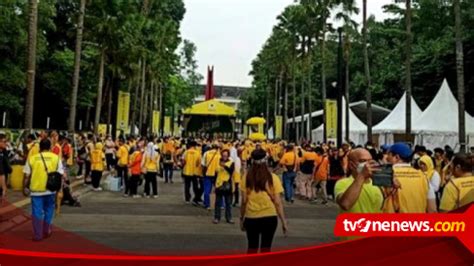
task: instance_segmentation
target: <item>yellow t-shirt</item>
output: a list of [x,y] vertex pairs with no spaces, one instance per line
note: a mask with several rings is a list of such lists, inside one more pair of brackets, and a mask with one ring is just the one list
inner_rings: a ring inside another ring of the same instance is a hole
[[214,149],[207,152],[206,151],[204,166],[207,167],[207,170],[205,174],[207,176],[215,176],[216,174],[217,167],[219,166],[220,159],[220,155],[218,150]]
[[121,145],[123,146],[120,146],[117,152],[118,161],[118,165],[122,167],[126,166],[128,165],[128,161],[129,153],[127,148],[125,145]]
[[[299,161],[298,157],[296,153],[297,152],[286,152],[282,157],[280,160],[280,164],[288,168],[286,169],[289,170],[295,171],[296,169],[296,167]],[[291,168],[293,169],[290,169]]]
[[474,176],[465,177],[453,178],[447,183],[444,189],[440,204],[440,210],[446,211],[450,211],[459,208],[468,204],[474,201]]
[[27,159],[28,160],[34,155],[38,154],[39,152],[39,143],[37,142],[33,142],[29,148]]
[[[247,197],[247,204],[245,214],[245,218],[257,218],[266,217],[277,216],[276,208],[268,193],[265,191],[256,192],[255,190],[248,191],[246,187],[246,178],[243,178],[240,187],[242,193],[246,193]],[[276,175],[272,174],[273,187],[271,189],[270,193],[277,197],[279,197],[284,191],[280,178]]]
[[193,176],[196,175],[196,168],[199,166],[200,162],[200,156],[199,152],[196,149],[192,148],[184,152],[183,159],[185,160],[185,164],[183,168],[183,175],[189,176]]
[[103,171],[105,167],[104,162],[105,155],[102,150],[98,150],[96,149],[91,152],[91,170],[96,171]]
[[395,165],[393,169],[394,171],[394,178],[397,179],[401,186],[397,193],[387,198],[384,208],[384,212],[389,213],[394,213],[398,211],[400,213],[426,213],[427,209],[429,182],[426,176],[420,171],[408,165]]
[[[216,184],[216,188],[219,188],[224,182],[229,181],[230,177],[231,177],[229,173],[225,168],[220,165],[220,161],[219,163],[216,170],[217,172]],[[233,163],[232,159],[229,159],[225,164],[226,167],[231,167]]]
[[[372,185],[372,180],[368,183],[364,183],[359,197],[355,203],[350,210],[346,211],[340,209],[340,213],[382,213],[383,195],[379,187]],[[343,178],[338,181],[337,182],[334,189],[334,194],[336,199],[344,194],[345,192],[350,186],[354,182],[354,178],[352,177]]]
[[[39,153],[32,155],[28,161],[31,171],[30,188],[31,192],[47,192],[46,186],[47,180],[48,179],[47,174],[45,167],[45,163],[49,173],[57,171],[59,162],[59,157],[55,154],[51,152],[44,152],[40,154]],[[42,162],[44,158],[44,163]]]
[[144,168],[145,168],[147,172],[156,173],[159,171],[159,165],[160,155],[157,153],[155,154],[152,159],[147,153],[144,157]]

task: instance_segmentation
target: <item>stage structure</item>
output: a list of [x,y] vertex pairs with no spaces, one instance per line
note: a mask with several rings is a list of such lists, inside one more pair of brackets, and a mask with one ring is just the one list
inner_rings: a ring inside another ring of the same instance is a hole
[[207,84],[205,91],[205,101],[194,105],[187,109],[183,110],[183,117],[184,137],[195,137],[218,138],[231,139],[235,137],[235,127],[236,113],[235,109],[215,99],[214,100],[215,95],[213,81],[214,67],[208,67]]

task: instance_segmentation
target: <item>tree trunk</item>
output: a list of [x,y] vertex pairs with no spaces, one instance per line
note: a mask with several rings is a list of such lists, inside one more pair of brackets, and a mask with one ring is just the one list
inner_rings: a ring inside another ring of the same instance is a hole
[[321,92],[322,96],[323,112],[323,142],[326,142],[326,109],[325,111],[326,103],[325,105],[326,99],[326,80],[325,59],[325,55],[326,45],[325,41],[326,27],[326,22],[324,19],[322,27],[321,43],[320,47],[321,51]]
[[146,82],[145,78],[146,70],[146,59],[143,60],[142,71],[141,86],[140,91],[141,89],[140,96],[140,100],[139,104],[140,104],[139,123],[139,132],[141,133],[143,129],[143,121],[145,98],[145,88]]
[[137,72],[135,79],[136,81],[134,94],[133,98],[133,102],[131,116],[131,133],[133,136],[136,132],[135,133],[136,121],[136,114],[139,96],[140,81],[142,66],[141,60],[140,59],[138,63],[139,67],[139,72]]
[[296,90],[296,81],[295,74],[296,76],[294,63],[293,61],[293,67],[292,84],[293,98],[292,96],[293,104],[292,108],[293,116],[293,125],[294,125],[293,129],[295,130],[296,136],[296,142],[299,138],[299,130],[298,125],[296,121],[296,97],[297,99]]
[[162,119],[163,115],[163,110],[162,106],[163,100],[163,86],[160,82],[159,87],[159,108],[160,114],[159,121],[160,119],[159,135],[162,136],[163,134],[163,123]]
[[300,124],[301,130],[301,135],[299,141],[298,139],[298,143],[300,140],[305,138],[305,124],[306,122],[304,118],[305,114],[305,80],[304,75],[302,72],[301,81],[301,120],[301,126]]
[[275,88],[274,93],[275,91],[274,108],[274,113],[273,117],[274,121],[273,125],[274,133],[274,139],[276,139],[276,120],[277,122],[276,118],[278,114],[279,97],[278,88],[279,81],[278,76],[275,80]]
[[462,37],[463,39],[462,30],[461,12],[460,5],[460,0],[453,0],[454,11],[455,15],[455,29],[456,51],[456,63],[457,83],[458,109],[459,132],[458,133],[459,137],[460,149],[461,152],[466,152],[466,143],[465,120],[465,105],[464,70],[464,61],[463,48]]
[[90,120],[91,106],[87,106],[86,113],[85,121],[84,126],[81,130],[86,130],[87,132],[90,128]]
[[111,120],[112,122],[112,110],[113,96],[114,80],[113,77],[109,83],[108,94],[108,100],[107,105],[108,103],[107,118],[107,134],[112,133]]
[[99,76],[97,92],[96,110],[95,114],[94,125],[94,133],[98,135],[98,127],[100,120],[101,109],[102,101],[102,93],[104,77],[105,54],[105,49],[102,48],[101,51],[100,61],[99,70]]
[[25,109],[24,118],[25,129],[29,132],[33,127],[33,113],[34,105],[35,83],[36,57],[37,35],[38,4],[38,0],[29,0],[29,15],[28,13],[29,20],[28,39],[27,72],[27,92]]
[[284,89],[284,114],[283,121],[284,127],[283,138],[287,140],[289,139],[288,128],[288,123],[287,125],[288,117],[288,82],[287,77],[285,72],[285,76],[284,81],[285,82]]
[[309,69],[308,80],[308,103],[308,115],[309,113],[308,122],[308,128],[307,132],[308,135],[308,139],[312,142],[312,98],[312,81],[311,74],[312,76],[311,65]]
[[349,108],[350,98],[349,92],[350,88],[350,78],[349,80],[350,70],[349,66],[350,60],[350,51],[349,44],[350,40],[348,35],[346,31],[345,38],[345,94],[345,108],[344,106],[345,112],[345,138],[347,143],[351,142],[350,141],[350,112]]
[[411,72],[412,44],[411,21],[411,0],[406,0],[406,12],[405,16],[406,24],[406,46],[405,57],[406,55],[405,62],[405,79],[406,101],[406,107],[405,105],[406,110],[405,119],[406,124],[405,139],[407,142],[410,141],[411,131],[411,103],[412,87]]
[[366,91],[367,113],[367,137],[368,141],[372,142],[372,112],[371,105],[372,101],[371,96],[371,79],[370,75],[369,62],[367,44],[367,0],[363,0],[363,48],[364,64],[366,84]]
[[80,5],[76,35],[75,53],[74,60],[74,68],[72,85],[72,89],[70,103],[70,110],[68,124],[68,130],[72,135],[75,130],[76,113],[77,103],[77,96],[79,84],[80,72],[81,53],[82,47],[83,29],[85,8],[85,4],[86,0],[81,0]]
[[267,83],[266,85],[267,89],[266,98],[266,112],[265,117],[266,121],[265,126],[265,130],[264,134],[266,135],[268,134],[269,120],[269,112],[270,98],[270,94],[271,88],[267,79]]

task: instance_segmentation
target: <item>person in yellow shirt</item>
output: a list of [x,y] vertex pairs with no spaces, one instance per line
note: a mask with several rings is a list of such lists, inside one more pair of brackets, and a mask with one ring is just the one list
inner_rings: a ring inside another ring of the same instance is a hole
[[[124,142],[125,142],[123,138],[119,138],[118,143],[119,148],[118,149],[116,156],[117,156],[117,166],[116,168],[118,177],[121,178],[122,186],[125,190],[126,191],[128,192],[129,181],[128,172],[128,168],[129,152]],[[128,194],[124,192],[124,196],[128,196]]]
[[252,153],[252,163],[246,177],[242,179],[241,187],[242,195],[242,203],[240,211],[240,224],[241,230],[246,232],[248,243],[248,253],[267,252],[271,251],[272,244],[274,235],[278,226],[278,217],[282,224],[283,233],[286,235],[288,228],[281,198],[281,195],[284,191],[279,177],[271,173],[267,165],[266,154],[263,150],[257,150]]
[[286,146],[284,155],[281,157],[279,165],[284,169],[283,176],[283,183],[285,191],[285,200],[288,202],[293,203],[294,201],[293,197],[294,195],[293,187],[295,182],[296,174],[299,170],[299,163],[298,156],[295,150],[294,145],[291,144]]
[[91,153],[91,174],[93,190],[96,191],[102,191],[102,188],[100,187],[100,183],[105,166],[105,155],[103,151],[103,147],[102,143],[99,142],[95,144],[95,148]]
[[197,172],[196,168],[200,166],[201,162],[200,153],[196,148],[197,144],[195,141],[191,141],[187,150],[184,152],[182,160],[183,169],[182,170],[182,175],[184,179],[184,188],[185,202],[190,204],[191,200],[191,195],[190,190],[192,185],[194,195],[193,202],[195,206],[199,205],[199,198],[200,194],[198,180]]
[[33,241],[41,241],[42,239],[50,237],[52,233],[52,223],[55,207],[56,191],[51,191],[47,189],[48,173],[56,172],[64,176],[64,170],[60,158],[55,154],[50,151],[51,147],[51,143],[49,139],[45,138],[40,141],[39,146],[40,152],[31,156],[25,164],[23,171],[25,175],[24,181],[24,195],[31,195],[31,205],[33,225],[33,230],[34,234]]
[[413,168],[410,163],[413,152],[407,144],[403,143],[395,143],[388,149],[387,161],[393,165],[393,173],[394,183],[401,188],[393,188],[385,189],[385,194],[389,195],[385,201],[384,212],[389,213],[419,213],[436,212],[436,198],[433,189],[429,185],[429,181],[425,174],[420,171]]
[[[225,214],[226,222],[230,224],[234,224],[234,221],[232,219],[232,198],[234,187],[233,181],[232,179],[235,168],[234,163],[230,157],[229,150],[225,149],[221,151],[219,163],[216,169],[217,175],[215,185],[215,191],[216,197],[214,211],[214,218],[213,223],[216,224],[220,222],[221,216],[221,207],[225,207]],[[226,206],[222,206],[223,203]]]
[[150,186],[153,192],[153,198],[157,198],[158,196],[157,175],[159,171],[160,163],[160,154],[155,150],[155,146],[153,142],[148,142],[142,161],[142,168],[145,173],[145,182],[144,193],[146,198],[150,198],[151,194],[150,193]]
[[474,167],[473,165],[474,159],[473,155],[457,154],[450,165],[453,176],[445,186],[441,200],[439,209],[443,212],[448,212],[467,205],[474,202],[474,177],[473,173]]
[[351,151],[348,155],[348,169],[351,175],[350,177],[339,179],[336,184],[334,189],[335,199],[339,207],[340,213],[381,213],[384,198],[381,189],[373,185],[371,177],[374,169],[374,162],[369,152],[366,149],[358,148]]
[[173,140],[171,140],[167,137],[164,138],[163,149],[163,165],[164,171],[165,183],[169,183],[167,182],[173,183],[173,170],[175,163],[176,160],[175,155],[175,148]]
[[220,161],[220,156],[217,144],[212,144],[210,150],[206,151],[203,156],[202,162],[204,178],[203,182],[204,188],[203,190],[204,194],[204,207],[210,211],[210,196],[212,189],[215,185],[217,175],[217,171],[216,171]]

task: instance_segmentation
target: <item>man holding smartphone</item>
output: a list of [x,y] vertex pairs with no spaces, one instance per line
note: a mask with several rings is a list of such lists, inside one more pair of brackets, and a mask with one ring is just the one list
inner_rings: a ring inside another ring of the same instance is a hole
[[381,189],[373,185],[371,177],[373,172],[377,166],[369,152],[366,149],[358,148],[351,151],[348,155],[348,171],[351,173],[349,177],[340,179],[335,186],[334,192],[336,201],[340,208],[340,213],[381,213],[382,211],[383,197]]

